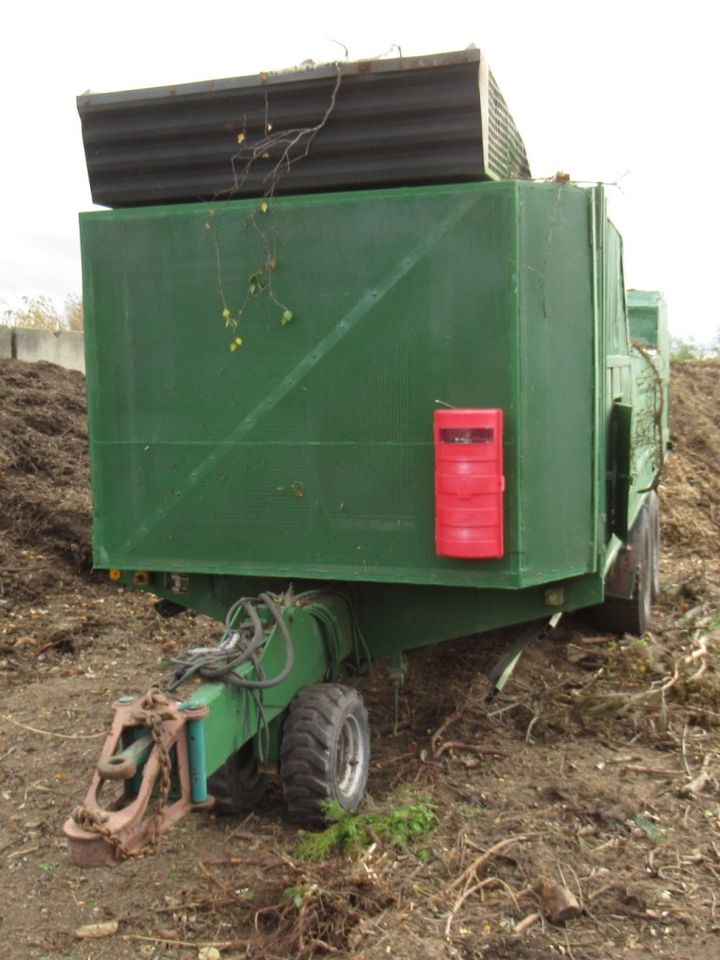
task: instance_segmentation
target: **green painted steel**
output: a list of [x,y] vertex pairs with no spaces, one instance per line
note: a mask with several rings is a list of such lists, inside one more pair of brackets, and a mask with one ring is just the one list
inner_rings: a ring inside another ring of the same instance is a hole
[[[96,565],[121,569],[509,589],[600,572],[607,537],[596,516],[603,511],[605,427],[598,422],[605,363],[598,353],[600,245],[594,235],[598,193],[558,184],[488,183],[277,199],[264,214],[253,201],[94,213],[81,216],[92,464],[95,511],[94,549]],[[506,426],[506,556],[500,560],[454,560],[435,556],[432,415],[437,403],[475,407],[503,407]],[[226,329],[221,313],[243,311],[235,330]],[[238,351],[228,349],[235,335],[244,339]],[[257,292],[258,274],[273,287]],[[294,314],[290,323],[280,322],[285,308]]]
[[667,324],[667,313],[664,299],[660,293],[653,291],[643,291],[631,289],[627,291],[627,304],[630,332],[632,339],[643,343],[648,347],[657,349],[661,357],[667,357],[669,346],[669,336]]
[[188,761],[190,769],[191,797],[192,803],[197,804],[205,803],[208,799],[205,719],[201,717],[188,720],[187,725],[187,737]]
[[[328,651],[329,639],[320,620],[308,608],[289,606],[282,614],[292,634],[295,648],[294,666],[288,677],[276,686],[254,695],[247,690],[221,683],[208,683],[189,691],[182,687],[181,691],[194,706],[205,705],[210,706],[210,713],[203,723],[206,773],[210,775],[220,767],[230,755],[254,738],[260,737],[255,751],[263,758],[273,754],[272,733],[266,726],[277,720],[298,692],[306,685],[337,677],[329,673],[331,663],[346,660],[350,655],[353,632],[347,606],[339,596],[324,593],[318,600],[326,611],[338,621],[338,650]],[[262,657],[262,666],[267,676],[278,675],[285,663],[285,646],[276,626],[270,633]],[[246,665],[237,671],[239,675],[257,680],[252,666]]]

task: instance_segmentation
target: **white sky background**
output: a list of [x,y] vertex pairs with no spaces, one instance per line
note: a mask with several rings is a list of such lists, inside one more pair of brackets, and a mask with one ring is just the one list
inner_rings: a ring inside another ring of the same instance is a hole
[[472,41],[484,52],[527,147],[535,178],[567,170],[575,180],[621,182],[610,190],[611,215],[624,236],[627,286],[662,290],[668,299],[671,330],[675,335],[709,342],[720,329],[716,301],[720,201],[713,183],[718,160],[717,28],[712,5],[691,0],[682,4],[626,0],[482,3],[466,4],[448,0],[422,8],[417,1],[258,2],[128,0],[121,4],[71,2],[47,4],[26,0],[7,9],[0,39],[1,173],[0,308],[16,305],[22,295],[48,295],[60,306],[66,295],[81,292],[77,212],[92,209],[75,97],[89,88],[97,92],[236,76],[283,68],[311,58],[319,63],[345,57],[331,37],[348,47],[351,60],[379,55],[399,43],[405,56],[465,49]]

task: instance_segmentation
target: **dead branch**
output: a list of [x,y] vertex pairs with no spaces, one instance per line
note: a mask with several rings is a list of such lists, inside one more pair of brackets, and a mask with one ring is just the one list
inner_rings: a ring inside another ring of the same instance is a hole
[[20,722],[8,715],[0,714],[0,719],[10,723],[17,727],[39,735],[70,740],[74,740],[95,739],[107,736],[106,732],[91,734],[65,734],[53,731],[48,731],[26,724]]
[[247,906],[247,897],[237,894],[233,888],[216,877],[206,865],[205,861],[199,860],[198,862],[200,869],[203,874],[213,885],[217,887],[227,896],[232,900]]
[[712,755],[708,753],[703,760],[700,772],[689,782],[678,788],[677,792],[678,796],[694,798],[704,790],[710,779],[710,773],[709,771]]
[[445,938],[449,940],[450,936],[451,927],[454,920],[465,901],[477,891],[489,885],[498,883],[502,885],[502,881],[495,877],[491,877],[477,883],[464,891],[454,904],[449,913],[446,921],[445,930]]
[[514,843],[521,842],[528,839],[528,835],[522,834],[507,838],[495,844],[477,858],[446,888],[448,893],[466,882],[483,866],[491,859],[506,847]]
[[[576,694],[575,709],[586,713],[590,716],[598,716],[607,713],[614,713],[619,716],[628,715],[634,709],[654,697],[659,696],[662,702],[665,695],[671,689],[682,679],[687,683],[694,683],[706,672],[709,652],[708,641],[714,634],[698,636],[695,641],[695,646],[690,652],[675,661],[671,675],[652,683],[649,688],[633,694],[615,692],[605,695],[581,697]],[[689,668],[695,668],[689,676],[684,672]]]
[[[278,181],[284,172],[288,172],[294,163],[307,157],[315,137],[326,124],[335,106],[342,78],[340,66],[336,63],[337,75],[327,108],[319,122],[312,127],[295,128],[274,132],[268,116],[268,105],[266,100],[265,135],[251,146],[247,143],[244,129],[238,136],[238,142],[243,146],[231,159],[234,182],[234,194],[240,189],[247,178],[254,162],[259,159],[267,159],[272,151],[281,149],[281,156],[265,179],[271,182],[265,196],[273,196]],[[294,156],[293,151],[302,143],[302,149]]]
[[439,741],[444,732],[461,718],[462,714],[458,712],[445,719],[432,736],[430,741],[431,753],[435,759],[444,751],[445,747],[439,749]]
[[513,930],[513,935],[517,937],[521,937],[535,924],[543,918],[540,912],[535,912],[528,915],[522,920],[516,924]]
[[437,750],[433,752],[433,759],[437,759],[449,750],[454,749],[485,755],[503,757],[509,754],[496,749],[475,744],[469,744],[462,741],[445,741]]
[[661,778],[676,777],[679,771],[666,768],[657,768],[636,764],[626,764],[625,769],[629,772],[639,773]]

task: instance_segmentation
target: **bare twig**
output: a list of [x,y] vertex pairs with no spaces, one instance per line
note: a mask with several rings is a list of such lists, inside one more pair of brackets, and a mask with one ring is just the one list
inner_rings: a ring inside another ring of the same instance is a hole
[[437,759],[444,753],[452,749],[462,750],[483,755],[498,756],[500,757],[507,756],[507,753],[496,749],[475,744],[468,744],[462,741],[445,741],[433,754],[433,758]]
[[687,741],[686,741],[688,729],[687,721],[684,726],[681,738],[681,757],[687,778],[692,779],[693,775],[687,759]]
[[542,919],[542,915],[537,911],[526,916],[525,918],[515,925],[513,932],[514,936],[519,937],[523,936],[531,927]]
[[439,742],[441,737],[446,730],[460,719],[462,715],[459,711],[446,719],[435,732],[432,736],[430,742],[431,752],[433,757],[437,757],[443,752],[442,749],[438,751]]
[[450,934],[452,923],[465,901],[473,894],[479,890],[491,884],[500,882],[497,878],[491,877],[477,883],[464,891],[454,904],[449,913],[446,921],[445,930],[445,938],[450,940]]
[[636,764],[627,764],[625,769],[629,772],[639,773],[662,778],[673,777],[677,776],[678,772],[677,770],[665,768],[657,768]]
[[703,760],[701,768],[697,776],[696,776],[686,784],[680,787],[677,792],[680,797],[694,797],[703,791],[710,779],[710,774],[709,769],[713,754],[707,753]]
[[194,948],[213,947],[220,950],[238,949],[247,946],[248,941],[244,940],[228,941],[200,941],[198,942],[186,941],[165,937],[134,934],[123,934],[120,939],[131,941],[139,941],[176,946],[184,946]]
[[43,730],[27,724],[22,723],[9,716],[4,714],[0,714],[0,719],[4,720],[18,727],[39,735],[70,740],[75,740],[94,739],[106,736],[106,733],[86,734],[65,734],[57,732]]
[[[659,696],[662,703],[665,694],[675,686],[681,678],[687,683],[691,683],[699,679],[706,671],[709,652],[707,644],[711,635],[703,635],[696,638],[694,648],[687,654],[677,659],[674,664],[672,674],[659,681],[652,683],[649,688],[633,694],[616,692],[606,695],[590,696],[586,698],[576,695],[575,710],[584,710],[590,717],[609,712],[622,716],[631,713],[634,708],[654,697]],[[695,670],[688,676],[685,672],[689,668]]]
[[525,742],[528,743],[530,742],[531,734],[534,727],[540,718],[540,713],[535,713],[532,718],[527,728],[525,736]]
[[447,888],[448,892],[455,889],[460,886],[476,874],[479,869],[503,849],[511,844],[520,842],[528,839],[528,835],[524,834],[520,834],[505,839],[495,844],[473,861]]
[[225,883],[215,876],[202,859],[198,861],[200,869],[203,874],[210,882],[216,886],[227,896],[234,901],[247,905],[248,901],[246,897],[241,894],[237,894],[231,886]]

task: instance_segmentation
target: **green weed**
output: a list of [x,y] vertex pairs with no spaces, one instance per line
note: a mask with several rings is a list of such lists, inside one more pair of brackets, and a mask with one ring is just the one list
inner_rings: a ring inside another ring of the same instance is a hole
[[414,803],[396,807],[388,812],[381,812],[356,814],[346,810],[336,800],[328,800],[321,805],[330,825],[320,833],[305,833],[295,853],[299,858],[311,861],[320,861],[334,852],[350,853],[367,847],[379,838],[396,847],[407,847],[415,840],[428,834],[437,824],[437,817],[429,802],[423,798]]

